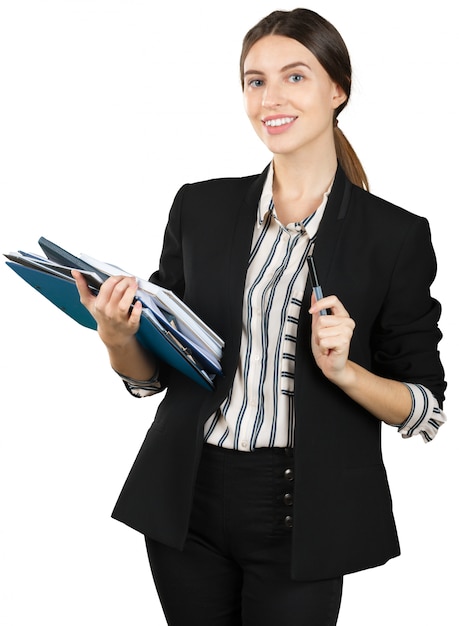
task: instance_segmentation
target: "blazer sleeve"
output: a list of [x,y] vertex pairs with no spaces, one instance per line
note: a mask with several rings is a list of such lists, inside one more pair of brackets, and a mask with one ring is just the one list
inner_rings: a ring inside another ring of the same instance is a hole
[[[183,257],[182,250],[181,221],[181,211],[184,193],[188,185],[184,185],[179,190],[176,195],[169,213],[168,221],[164,232],[162,252],[160,258],[159,269],[151,274],[149,281],[173,292],[179,297],[183,298],[184,286]],[[159,381],[160,391],[168,387],[172,368],[164,362],[161,362],[160,367]]]
[[443,403],[446,384],[437,344],[443,336],[438,326],[441,310],[439,302],[431,296],[430,288],[435,277],[437,268],[436,259],[432,244],[429,224],[425,218],[416,217],[401,239],[389,283],[388,292],[374,328],[372,352],[374,361],[373,366],[375,373],[385,377],[407,382],[421,384],[428,388],[436,398],[441,409]]
[[188,185],[184,185],[179,190],[176,195],[170,211],[167,225],[164,234],[162,251],[160,258],[159,269],[152,274],[149,279],[150,281],[174,292],[178,297],[182,298],[184,291],[184,277],[181,216],[183,199]]

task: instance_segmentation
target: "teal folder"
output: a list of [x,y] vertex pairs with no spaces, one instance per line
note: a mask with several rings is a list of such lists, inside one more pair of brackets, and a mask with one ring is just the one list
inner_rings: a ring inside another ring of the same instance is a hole
[[[158,358],[164,361],[203,387],[210,390],[214,387],[213,380],[216,373],[221,373],[221,369],[206,359],[206,355],[167,323],[157,317],[148,307],[143,307],[137,337],[140,343]],[[18,275],[51,302],[74,320],[85,327],[95,330],[97,326],[95,320],[86,308],[81,304],[79,294],[75,282],[68,269],[68,275],[65,275],[65,268],[59,267],[57,272],[53,266],[40,266],[41,257],[31,255],[21,256],[26,253],[4,255],[9,259],[5,262]],[[97,291],[97,287],[89,282],[91,288]],[[35,259],[40,261],[35,264]]]

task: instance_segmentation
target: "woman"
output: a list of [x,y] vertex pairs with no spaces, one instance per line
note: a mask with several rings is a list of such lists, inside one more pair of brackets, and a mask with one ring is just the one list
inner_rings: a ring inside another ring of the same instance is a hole
[[[80,275],[75,274],[82,301],[95,317],[111,363],[133,395],[144,396],[168,389],[115,507],[113,516],[145,534],[152,571],[168,624],[251,625],[276,624],[327,626],[337,623],[344,574],[380,565],[400,553],[381,450],[381,421],[396,426],[405,438],[418,433],[429,442],[445,419],[441,410],[446,385],[438,353],[440,307],[428,291],[437,269],[427,221],[370,194],[364,170],[338,126],[338,115],[348,102],[351,86],[351,67],[346,47],[336,29],[313,11],[300,9],[269,14],[245,35],[241,57],[241,76],[246,111],[257,134],[274,155],[271,163],[261,175],[184,185],[171,208],[160,265],[150,280],[174,291],[224,339],[223,376],[217,379],[214,392],[208,392],[145,352],[135,339],[142,305],[131,306],[136,290],[135,278],[110,277],[95,298]],[[325,297],[315,300],[308,282],[306,258],[313,253]]]

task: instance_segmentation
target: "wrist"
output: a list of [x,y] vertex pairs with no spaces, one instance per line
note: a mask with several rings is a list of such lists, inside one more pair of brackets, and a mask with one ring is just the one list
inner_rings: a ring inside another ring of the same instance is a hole
[[118,337],[114,338],[101,338],[108,352],[111,363],[125,362],[131,359],[138,352],[138,343],[134,336],[122,338]]
[[347,360],[345,366],[338,371],[332,372],[330,376],[329,375],[329,380],[341,389],[347,393],[351,389],[356,385],[358,375],[357,370],[358,366],[351,361]]
[[101,340],[107,349],[111,353],[118,353],[122,354],[130,349],[131,345],[136,343],[135,335],[131,334],[126,335],[119,333],[110,333],[105,332],[98,328],[98,333]]

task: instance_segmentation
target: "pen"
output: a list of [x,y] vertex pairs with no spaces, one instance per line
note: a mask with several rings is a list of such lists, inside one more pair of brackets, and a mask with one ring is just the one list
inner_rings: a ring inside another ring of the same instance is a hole
[[[323,294],[322,289],[320,285],[317,272],[314,261],[313,256],[309,255],[311,256],[307,256],[307,260],[309,272],[309,275],[314,293],[317,300],[323,299]],[[327,315],[328,313],[327,309],[320,310],[320,315]]]

